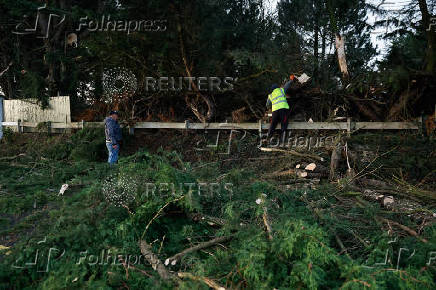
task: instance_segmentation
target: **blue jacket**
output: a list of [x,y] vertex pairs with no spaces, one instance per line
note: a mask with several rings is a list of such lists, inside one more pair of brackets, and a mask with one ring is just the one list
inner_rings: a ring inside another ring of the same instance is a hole
[[120,126],[118,122],[110,117],[107,117],[104,122],[105,124],[105,130],[106,142],[110,142],[114,145],[118,144],[122,139],[122,135]]

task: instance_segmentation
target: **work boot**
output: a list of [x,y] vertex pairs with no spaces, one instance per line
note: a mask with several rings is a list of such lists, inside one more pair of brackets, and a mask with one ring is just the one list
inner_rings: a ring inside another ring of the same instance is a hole
[[279,146],[280,148],[284,148],[286,145],[286,132],[285,132],[281,134],[280,137],[279,142]]

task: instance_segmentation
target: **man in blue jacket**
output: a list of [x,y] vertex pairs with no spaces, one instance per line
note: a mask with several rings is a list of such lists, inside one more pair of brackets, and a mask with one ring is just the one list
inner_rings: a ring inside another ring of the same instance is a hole
[[111,165],[115,164],[118,160],[118,156],[120,147],[120,142],[122,139],[122,135],[120,126],[118,122],[118,111],[112,111],[109,113],[109,117],[106,118],[104,122],[105,123],[105,127],[106,145],[109,153],[108,162]]

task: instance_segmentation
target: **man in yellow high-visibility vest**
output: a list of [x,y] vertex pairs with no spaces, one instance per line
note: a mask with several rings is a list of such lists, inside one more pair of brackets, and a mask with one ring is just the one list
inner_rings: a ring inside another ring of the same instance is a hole
[[267,101],[267,105],[266,103],[267,108],[272,107],[272,118],[269,130],[267,139],[269,140],[273,134],[275,130],[278,123],[281,122],[281,137],[284,138],[288,125],[288,121],[290,110],[289,104],[286,99],[286,93],[295,79],[295,75],[291,75],[289,80],[283,87],[279,87],[277,84],[273,84],[271,90],[272,91],[269,95]]

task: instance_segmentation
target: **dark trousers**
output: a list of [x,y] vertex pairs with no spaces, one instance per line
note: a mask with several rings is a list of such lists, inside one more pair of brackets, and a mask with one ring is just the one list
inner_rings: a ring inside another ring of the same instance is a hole
[[279,122],[281,123],[281,137],[283,136],[287,129],[290,110],[288,109],[280,109],[278,110],[273,112],[272,114],[272,118],[270,126],[268,133],[268,140],[272,136]]

